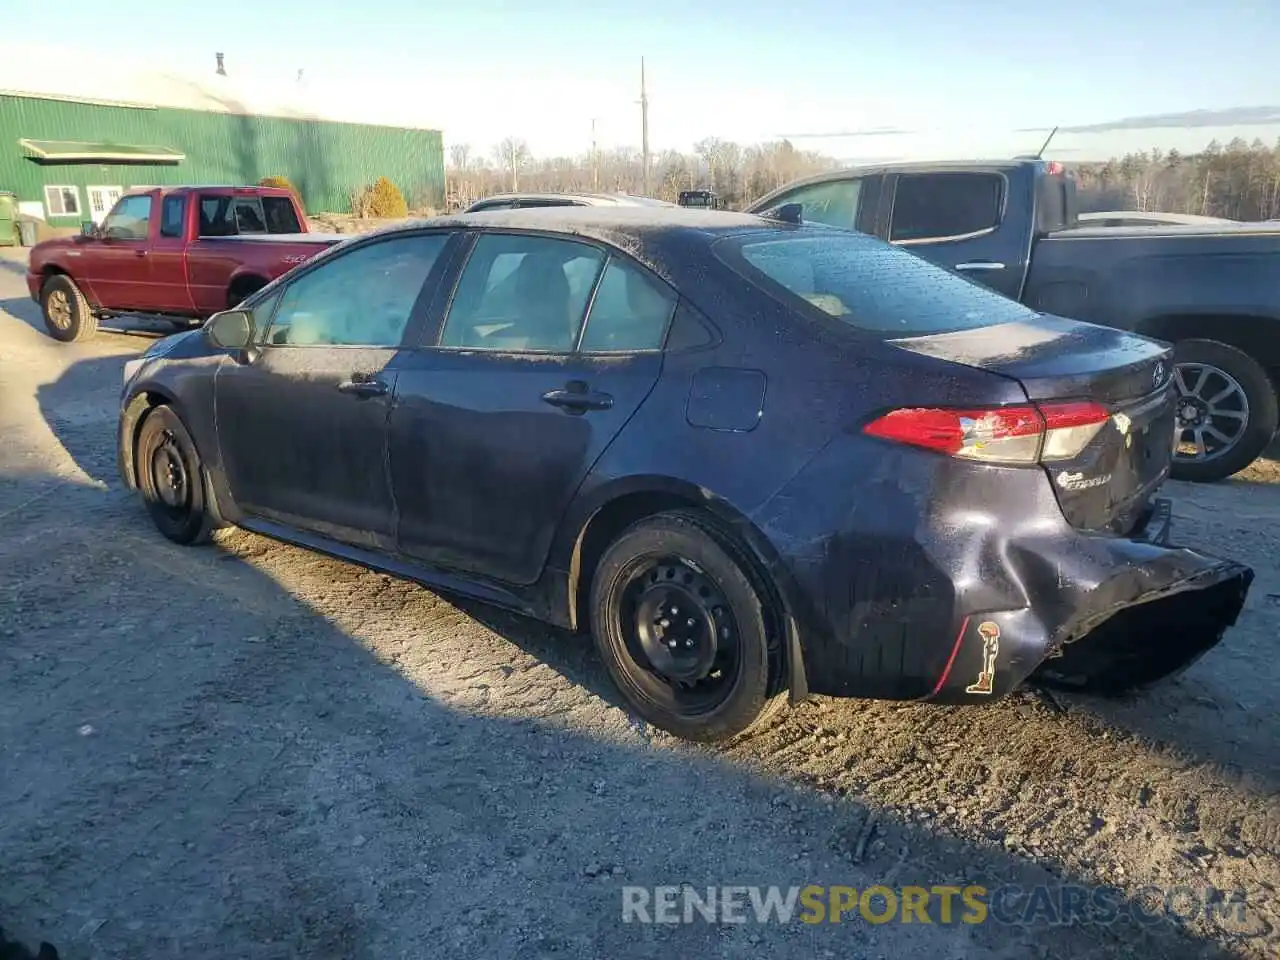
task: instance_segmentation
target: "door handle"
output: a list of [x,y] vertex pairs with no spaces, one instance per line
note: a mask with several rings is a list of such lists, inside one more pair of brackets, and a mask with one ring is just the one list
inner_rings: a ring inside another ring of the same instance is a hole
[[974,261],[957,264],[954,269],[965,271],[985,271],[1004,270],[1006,264],[992,261]]
[[340,383],[337,388],[339,392],[355,396],[362,399],[385,395],[390,391],[386,382],[375,379],[360,379],[353,375],[353,379]]
[[584,385],[575,389],[570,388],[578,385],[575,383],[566,388],[549,390],[542,395],[542,401],[574,413],[581,413],[591,410],[606,410],[612,408],[614,401],[611,395],[587,390]]
[[143,257],[147,256],[148,251],[144,249],[135,250],[135,256],[139,257]]

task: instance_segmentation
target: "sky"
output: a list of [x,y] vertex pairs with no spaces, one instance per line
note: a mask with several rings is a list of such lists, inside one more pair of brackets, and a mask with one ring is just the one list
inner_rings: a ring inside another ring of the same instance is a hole
[[[446,144],[469,143],[480,154],[508,135],[524,139],[535,155],[580,154],[591,148],[593,119],[600,148],[640,145],[640,58],[645,57],[652,150],[685,149],[708,135],[748,143],[791,135],[796,145],[851,160],[1036,151],[1050,126],[1084,126],[1146,115],[1280,105],[1280,28],[1274,0],[1219,0],[1214,5],[1145,0],[1073,0],[1062,5],[1011,0],[784,0],[530,0],[526,2],[399,0],[354,4],[347,0],[220,0],[216,4],[186,0],[57,0],[57,43],[74,55],[187,74],[213,72],[215,51],[225,52],[228,74],[286,89],[301,70],[313,96],[354,109],[372,101],[444,131]],[[48,4],[11,0],[5,13],[6,36],[33,51],[50,36]],[[1157,134],[1170,145],[1181,135],[1193,150],[1229,128],[1206,121],[1184,130],[1175,121]],[[1124,130],[1091,135],[1089,150],[1123,152]],[[1280,134],[1280,106],[1254,132],[1270,143]],[[1055,139],[1062,153],[1080,152],[1068,132]]]

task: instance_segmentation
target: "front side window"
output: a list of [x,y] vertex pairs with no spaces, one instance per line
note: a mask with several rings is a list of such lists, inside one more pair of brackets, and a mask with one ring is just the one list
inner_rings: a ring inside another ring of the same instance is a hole
[[507,234],[481,234],[460,277],[441,335],[440,346],[522,352],[569,353],[574,349],[593,287],[606,255],[596,247],[587,244],[544,237]]
[[80,212],[78,187],[72,186],[51,186],[44,187],[45,201],[49,216],[78,216]]
[[266,342],[274,346],[347,346],[396,347],[401,343],[414,306],[449,236],[445,234],[428,234],[393,238],[365,245],[333,257],[292,281],[281,296]]
[[800,203],[803,208],[801,214],[803,220],[852,230],[856,223],[860,204],[862,179],[849,179],[821,183],[799,188],[773,202],[771,206],[781,206],[785,204]]
[[858,329],[892,338],[933,334],[1033,319],[1034,311],[987,288],[930,263],[910,251],[860,233],[804,229],[783,235],[781,231],[721,241],[713,249],[758,287],[799,308],[814,307]]
[[612,257],[605,269],[591,305],[580,347],[583,352],[641,352],[661,349],[677,300],[669,289],[641,268],[617,257]]
[[890,241],[909,242],[962,238],[994,229],[1000,223],[1003,199],[1004,179],[998,174],[976,173],[933,173],[899,176],[895,190],[890,237]]
[[148,235],[148,227],[151,214],[152,198],[149,194],[124,197],[118,202],[104,222],[104,234],[111,239],[126,240],[145,240]]

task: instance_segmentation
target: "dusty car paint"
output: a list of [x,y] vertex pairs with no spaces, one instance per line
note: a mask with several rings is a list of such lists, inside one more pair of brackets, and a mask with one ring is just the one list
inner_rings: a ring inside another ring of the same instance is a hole
[[[569,627],[584,627],[580,602],[603,543],[638,516],[677,505],[697,507],[725,521],[765,571],[786,632],[787,678],[793,692],[956,703],[987,703],[1032,678],[1079,687],[1077,664],[1088,666],[1093,688],[1122,688],[1179,670],[1218,642],[1241,610],[1254,574],[1244,565],[1144,539],[1152,492],[1167,468],[1168,452],[1124,488],[1132,502],[1107,504],[1112,530],[1086,507],[1076,510],[1048,469],[965,462],[865,435],[860,428],[878,411],[915,405],[1026,404],[1050,341],[1079,341],[1084,352],[1131,351],[1147,377],[1162,360],[1163,345],[1068,321],[1046,320],[1042,342],[994,353],[976,332],[897,343],[805,316],[755,287],[709,252],[715,241],[821,227],[788,228],[754,216],[692,211],[563,209],[444,218],[402,228],[456,234],[419,300],[404,348],[384,353],[325,351],[261,381],[251,402],[213,404],[213,384],[244,361],[194,335],[142,368],[126,387],[120,433],[122,474],[136,487],[132,445],[139,417],[151,402],[173,402],[196,438],[220,515],[229,522],[446,589],[459,591]],[[473,231],[481,227],[575,236],[635,258],[682,294],[664,353],[632,358],[534,358],[440,350],[433,346]],[[225,471],[228,436],[252,444],[240,457],[284,443],[297,457],[258,465],[260,490],[328,478],[273,505],[251,504]],[[342,398],[367,410],[335,433],[310,427],[297,437],[225,421],[267,411],[279,429],[324,409],[342,411]],[[613,410],[575,417],[537,403],[544,390],[574,380],[616,397]],[[389,396],[360,401],[331,393],[339,379],[369,366],[392,384]],[[1113,649],[1137,654],[1137,659],[1099,657]],[[1067,491],[1086,500],[1099,489]],[[1118,613],[1135,624],[1126,636]]]

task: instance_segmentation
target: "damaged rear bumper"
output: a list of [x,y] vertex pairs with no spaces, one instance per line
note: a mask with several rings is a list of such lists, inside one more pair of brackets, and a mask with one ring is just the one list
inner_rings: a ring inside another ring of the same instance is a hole
[[942,703],[971,703],[994,700],[1027,682],[1090,693],[1113,695],[1140,688],[1182,672],[1217,644],[1241,613],[1255,573],[1243,564],[1171,545],[1172,511],[1168,500],[1157,500],[1131,537],[1088,537],[1019,545],[1007,553],[1032,603],[1020,609],[974,611],[961,616],[950,658],[927,700]]

